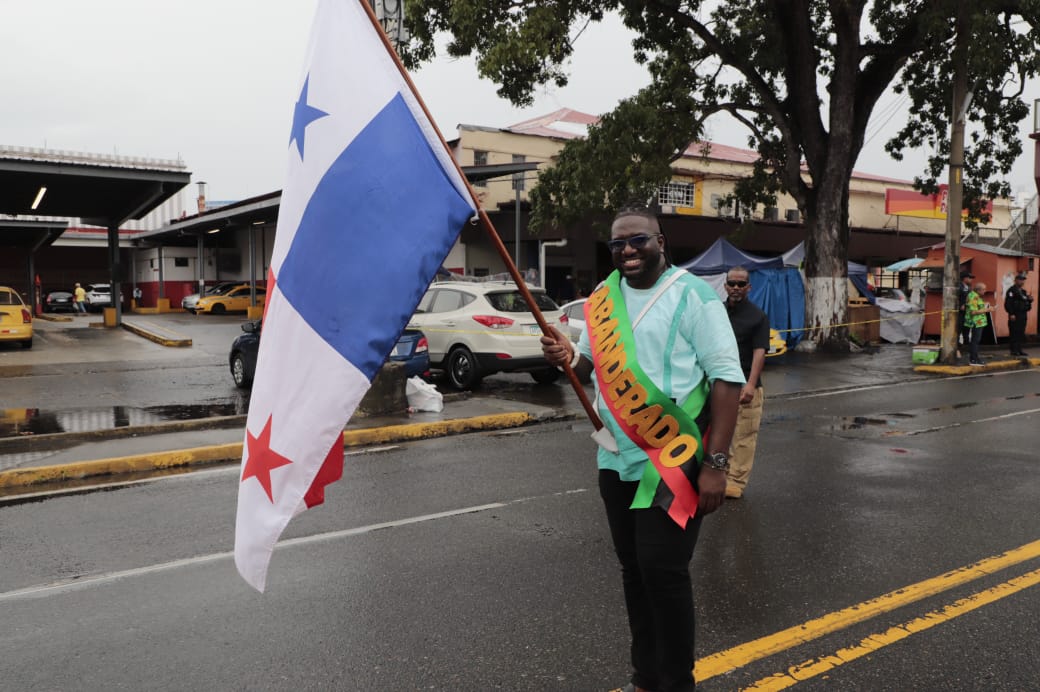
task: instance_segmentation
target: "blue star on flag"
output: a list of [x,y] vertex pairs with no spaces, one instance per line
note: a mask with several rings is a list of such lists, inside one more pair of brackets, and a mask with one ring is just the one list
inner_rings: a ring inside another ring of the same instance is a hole
[[295,105],[290,141],[290,146],[295,140],[301,161],[304,155],[305,129],[311,122],[330,114],[317,108],[310,106],[307,102],[308,96],[309,74],[302,88],[300,96]]

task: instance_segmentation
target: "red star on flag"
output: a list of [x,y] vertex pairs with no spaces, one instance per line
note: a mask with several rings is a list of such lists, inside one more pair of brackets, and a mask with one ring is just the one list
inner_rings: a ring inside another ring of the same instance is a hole
[[269,417],[259,437],[255,437],[247,430],[247,439],[248,457],[243,472],[242,483],[251,477],[256,478],[273,504],[273,498],[270,473],[273,469],[293,463],[292,461],[271,449],[270,442],[273,416]]

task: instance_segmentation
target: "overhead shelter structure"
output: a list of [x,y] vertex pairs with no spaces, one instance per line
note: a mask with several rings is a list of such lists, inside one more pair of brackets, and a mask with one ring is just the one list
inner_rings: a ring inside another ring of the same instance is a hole
[[26,251],[29,282],[31,292],[33,254],[62,235],[56,229],[69,218],[80,218],[85,223],[106,228],[108,236],[109,271],[116,325],[121,322],[120,286],[125,272],[119,261],[119,227],[129,220],[142,218],[190,182],[190,173],[180,161],[110,156],[0,145],[0,215],[8,215],[15,218],[0,218],[0,247],[14,248]]
[[[996,307],[986,331],[993,332],[985,337],[989,343],[1009,335],[1008,316],[1004,308],[1004,293],[1014,282],[1014,276],[1023,271],[1027,274],[1025,289],[1034,297],[1040,290],[1040,277],[1037,272],[1037,262],[1038,256],[989,245],[962,242],[959,259],[961,271],[970,271],[975,277],[975,283],[985,283],[987,288],[983,299]],[[926,283],[924,335],[939,336],[942,330],[943,288],[943,277],[945,262],[945,244],[936,244],[929,247],[924,261],[918,264],[916,269],[927,272]],[[1028,312],[1026,334],[1032,336],[1038,333],[1037,309]]]
[[805,323],[805,289],[799,270],[794,267],[785,267],[783,257],[763,257],[744,252],[721,237],[701,254],[680,266],[706,280],[722,298],[726,297],[724,283],[727,272],[734,267],[741,266],[748,270],[751,287],[748,299],[768,314],[771,327],[779,331],[789,347],[793,347],[803,338]]
[[[173,305],[190,292],[205,293],[207,282],[205,272],[207,251],[218,245],[222,252],[236,250],[244,255],[236,265],[250,267],[241,280],[251,285],[251,314],[258,316],[262,313],[256,301],[256,288],[263,285],[274,244],[268,241],[273,235],[280,209],[281,190],[246,199],[171,221],[157,230],[140,233],[135,241],[138,248],[159,252],[154,295],[144,295],[144,301],[149,304],[155,299],[166,299]],[[187,247],[195,246],[194,276],[189,290],[184,284],[163,275],[164,264],[162,248]],[[517,162],[513,163],[462,167],[463,174],[472,183],[505,176],[518,175],[537,170],[538,162]],[[510,229],[498,229],[503,242],[507,241]],[[237,242],[223,239],[227,237],[238,238]]]

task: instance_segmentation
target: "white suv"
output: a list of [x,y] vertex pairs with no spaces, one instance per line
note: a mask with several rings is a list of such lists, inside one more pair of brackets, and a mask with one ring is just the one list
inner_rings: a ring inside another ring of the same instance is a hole
[[[458,389],[469,389],[478,385],[483,376],[499,372],[529,372],[537,383],[552,383],[561,373],[547,364],[543,356],[540,341],[541,331],[516,284],[504,282],[479,282],[450,281],[431,283],[408,327],[425,332],[429,345],[429,358],[432,367],[444,370],[451,384]],[[567,333],[561,321],[562,311],[542,289],[530,288],[531,292],[547,322]]]
[[109,284],[88,284],[85,289],[85,301],[88,308],[95,311],[99,311],[104,307],[109,307],[112,305],[111,296],[111,288]]

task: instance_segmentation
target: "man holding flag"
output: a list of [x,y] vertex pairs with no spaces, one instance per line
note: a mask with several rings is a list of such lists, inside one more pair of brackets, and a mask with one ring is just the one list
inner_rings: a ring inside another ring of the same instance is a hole
[[723,304],[710,286],[683,269],[668,266],[664,253],[664,239],[655,215],[645,210],[621,211],[613,221],[609,245],[616,270],[586,301],[586,328],[576,348],[559,330],[541,339],[546,360],[559,367],[569,362],[580,379],[595,381],[600,416],[617,443],[598,449],[599,484],[614,545],[620,564],[631,635],[632,677],[625,690],[685,691],[694,689],[694,604],[688,569],[703,516],[720,507],[724,497],[729,448],[736,421],[739,397],[744,378],[733,333]]
[[[314,22],[288,140],[288,166],[270,269],[263,331],[245,435],[236,524],[235,561],[242,578],[262,592],[274,544],[292,517],[324,500],[324,487],[341,476],[343,461],[342,432],[465,223],[476,214],[471,192],[363,0],[321,0]],[[346,301],[322,299],[327,294],[354,297]]]

